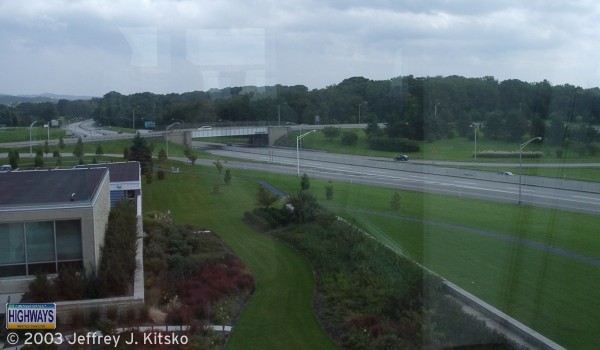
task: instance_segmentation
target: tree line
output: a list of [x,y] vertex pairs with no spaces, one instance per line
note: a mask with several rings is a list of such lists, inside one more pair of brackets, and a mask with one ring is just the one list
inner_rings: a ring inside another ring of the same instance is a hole
[[594,141],[599,136],[589,126],[600,123],[600,88],[586,89],[568,84],[552,86],[549,81],[530,83],[514,79],[499,81],[493,77],[469,78],[458,76],[414,77],[410,75],[384,80],[371,80],[361,77],[348,78],[338,84],[311,90],[301,85],[291,86],[235,87],[183,93],[155,94],[147,92],[125,95],[112,91],[99,98],[73,101],[61,100],[56,103],[22,103],[13,107],[0,105],[0,124],[8,126],[28,126],[34,119],[48,121],[62,115],[66,118],[93,118],[102,125],[142,128],[145,120],[152,120],[160,129],[174,122],[194,124],[223,124],[242,121],[266,122],[272,126],[280,123],[313,124],[317,120],[321,124],[356,123],[387,123],[384,133],[387,137],[417,140],[433,140],[457,135],[466,136],[473,133],[473,124],[477,125],[489,138],[510,141],[517,141],[529,135],[547,136],[557,144],[568,138]]

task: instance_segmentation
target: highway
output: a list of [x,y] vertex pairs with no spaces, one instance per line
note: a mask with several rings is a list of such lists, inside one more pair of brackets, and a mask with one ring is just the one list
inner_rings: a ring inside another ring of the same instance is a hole
[[[307,173],[311,178],[327,179],[409,190],[491,200],[518,204],[519,195],[518,176],[509,176],[477,171],[450,169],[449,173],[457,173],[461,176],[451,176],[440,174],[446,172],[445,168],[431,165],[409,162],[396,162],[390,159],[325,153],[326,152],[301,151],[299,174]],[[535,184],[535,177],[527,177],[530,184],[523,184],[521,188],[521,199],[524,204],[600,215],[600,192],[573,190],[562,188],[540,186]],[[293,175],[298,175],[298,164],[295,150],[285,149],[227,147],[221,150],[208,150],[213,154],[242,160],[226,162],[228,167],[272,172]]]

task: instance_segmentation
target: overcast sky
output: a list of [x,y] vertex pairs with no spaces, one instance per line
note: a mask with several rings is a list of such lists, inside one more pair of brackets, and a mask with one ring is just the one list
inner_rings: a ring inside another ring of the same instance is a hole
[[148,91],[158,93],[180,92],[249,85],[305,85],[311,89],[336,84],[354,75],[382,81],[401,75],[428,76],[462,75],[468,77],[495,76],[499,81],[513,78],[535,83],[546,79],[555,85],[568,83],[586,88],[600,86],[600,1],[519,0],[493,1],[442,0],[432,1],[410,0],[311,0],[225,1],[221,0],[179,1],[126,0],[122,1],[86,0],[0,0],[0,94],[34,94],[48,92],[60,94],[101,96],[111,90],[126,94]]

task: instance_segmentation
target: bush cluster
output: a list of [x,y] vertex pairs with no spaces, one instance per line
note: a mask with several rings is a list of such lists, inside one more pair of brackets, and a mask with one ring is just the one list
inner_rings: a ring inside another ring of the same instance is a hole
[[254,288],[254,280],[243,263],[239,259],[231,258],[223,261],[209,263],[201,267],[196,276],[183,280],[177,281],[177,292],[183,304],[180,308],[174,309],[169,312],[167,319],[167,323],[179,322],[182,324],[189,324],[193,319],[208,320],[213,319],[216,314],[215,306],[217,302],[233,295],[244,291],[251,292]]
[[[502,151],[486,150],[484,151],[477,152],[477,157],[484,158],[519,158],[519,151]],[[544,155],[544,153],[540,151],[528,151],[520,153],[522,158],[542,158]]]
[[[420,266],[406,258],[395,253],[350,224],[340,220],[331,212],[319,205],[314,197],[307,191],[301,191],[296,195],[289,196],[288,201],[293,207],[293,212],[286,209],[257,209],[245,213],[245,221],[258,224],[265,230],[278,228],[269,232],[292,245],[308,259],[314,269],[317,282],[317,296],[314,303],[317,315],[328,332],[344,348],[368,349],[377,348],[395,349],[416,348],[439,348],[457,346],[464,344],[494,344],[496,349],[511,347],[505,339],[472,317],[462,312],[461,306],[446,296],[441,279],[427,272]],[[290,212],[278,219],[278,215],[286,211]]]
[[388,151],[395,152],[420,152],[420,147],[417,142],[408,139],[402,138],[375,137],[374,137],[370,137],[368,141],[369,148],[376,150]]

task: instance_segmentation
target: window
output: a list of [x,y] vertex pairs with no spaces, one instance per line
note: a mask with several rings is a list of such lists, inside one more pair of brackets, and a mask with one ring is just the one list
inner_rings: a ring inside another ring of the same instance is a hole
[[0,223],[0,237],[3,243],[0,247],[0,277],[6,277],[32,275],[39,273],[57,273],[58,267],[68,264],[82,265],[83,256],[81,220],[63,220],[61,221],[50,221],[15,223]]

